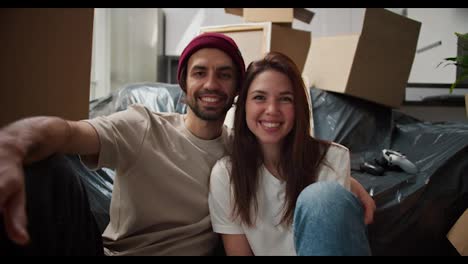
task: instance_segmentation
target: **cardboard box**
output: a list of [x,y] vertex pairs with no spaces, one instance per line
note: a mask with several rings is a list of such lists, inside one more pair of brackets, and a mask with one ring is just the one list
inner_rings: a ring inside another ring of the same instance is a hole
[[466,115],[468,118],[468,94],[466,94],[465,97],[465,103]]
[[305,23],[310,23],[315,13],[304,8],[225,8],[226,13],[244,17],[244,22],[267,22],[278,23],[287,25],[291,25],[294,19],[300,20]]
[[465,211],[450,230],[447,235],[448,240],[449,240],[456,249],[461,256],[468,256],[468,209],[465,210]]
[[399,108],[405,98],[405,91],[415,54],[421,23],[381,8],[371,8],[366,10],[361,34],[314,38],[313,37],[303,75],[311,86],[325,90],[341,93],[357,97],[394,108]]
[[247,67],[252,60],[257,60],[263,57],[268,51],[276,51],[281,52],[289,56],[296,64],[301,72],[303,71],[311,41],[311,33],[306,31],[297,30],[290,28],[277,25],[270,22],[264,22],[262,23],[251,23],[228,25],[201,27],[200,32],[218,32],[230,36],[238,45],[244,59]]
[[43,8],[39,9],[29,8],[9,9],[0,9],[0,32],[2,41],[0,45],[0,127],[18,119],[31,116],[44,115],[59,116],[68,119],[76,120],[88,118],[92,49],[93,22],[94,8]]

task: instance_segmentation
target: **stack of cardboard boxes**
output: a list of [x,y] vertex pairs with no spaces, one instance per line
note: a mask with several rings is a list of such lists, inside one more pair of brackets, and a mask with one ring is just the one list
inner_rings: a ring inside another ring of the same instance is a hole
[[297,19],[309,24],[313,17],[314,13],[303,8],[225,8],[226,13],[243,16],[245,24],[202,27],[200,32],[220,32],[230,36],[237,42],[245,59],[247,64],[261,57],[268,51],[280,51],[291,57],[302,72],[304,80],[307,86],[345,94],[363,99],[394,108],[399,108],[405,98],[406,86],[414,59],[421,23],[381,8],[371,8],[365,10],[364,21],[360,34],[315,38],[311,36],[311,32],[291,28],[293,19]]
[[243,16],[245,24],[239,24],[215,26],[202,27],[200,32],[219,32],[227,35],[234,39],[239,47],[247,65],[254,60],[260,59],[266,52],[273,51],[279,51],[289,56],[297,65],[302,72],[310,45],[311,33],[307,31],[297,30],[292,28],[292,23],[295,18],[309,24],[313,17],[314,13],[303,8],[226,8],[225,12],[230,14]]

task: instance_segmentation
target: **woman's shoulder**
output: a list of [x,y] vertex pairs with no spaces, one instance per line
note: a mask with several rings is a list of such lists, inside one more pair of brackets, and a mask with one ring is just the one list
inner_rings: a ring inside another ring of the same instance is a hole
[[348,160],[350,160],[350,152],[348,148],[338,143],[334,142],[330,142],[329,148],[328,149],[325,155],[325,159],[327,160],[329,164],[334,164],[342,162]]
[[217,160],[214,166],[215,167],[219,167],[225,169],[230,169],[231,165],[231,161],[230,156],[223,156],[223,157]]
[[228,183],[230,180],[231,161],[229,156],[225,156],[216,161],[216,162],[212,168],[211,173],[210,180],[212,184],[215,182],[220,182],[224,184]]
[[349,149],[346,147],[338,143],[334,142],[330,142],[330,146],[328,150],[328,153],[331,154],[335,154],[348,155],[349,153]]

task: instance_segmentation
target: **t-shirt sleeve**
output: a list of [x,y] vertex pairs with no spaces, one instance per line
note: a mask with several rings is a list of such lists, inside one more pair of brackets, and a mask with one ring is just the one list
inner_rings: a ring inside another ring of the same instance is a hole
[[227,167],[227,158],[222,159],[217,161],[211,172],[210,183],[210,190],[208,199],[211,219],[214,232],[224,234],[243,234],[244,232],[240,223],[239,218],[234,219],[232,215],[233,203],[231,196],[231,190],[229,178],[229,171]]
[[97,164],[89,164],[86,159],[82,159],[84,164],[91,169],[95,169],[105,167],[112,169],[117,169],[122,166],[127,166],[134,161],[140,150],[148,129],[148,111],[141,105],[132,105],[126,110],[114,113],[108,116],[104,116],[84,121],[92,125],[97,132],[100,142],[100,148],[98,162]]
[[336,181],[349,191],[350,191],[350,179],[351,175],[350,164],[350,154],[349,150],[345,147],[336,143],[332,143],[325,157],[326,162],[330,167],[324,165],[319,173],[319,181]]

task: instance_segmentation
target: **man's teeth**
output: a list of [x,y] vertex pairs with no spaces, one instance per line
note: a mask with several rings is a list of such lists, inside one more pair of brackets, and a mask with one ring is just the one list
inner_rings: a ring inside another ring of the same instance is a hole
[[281,124],[280,123],[264,122],[261,123],[266,127],[271,128],[277,127]]
[[209,103],[218,102],[219,100],[218,98],[208,97],[202,97],[201,100],[205,102],[211,102]]

